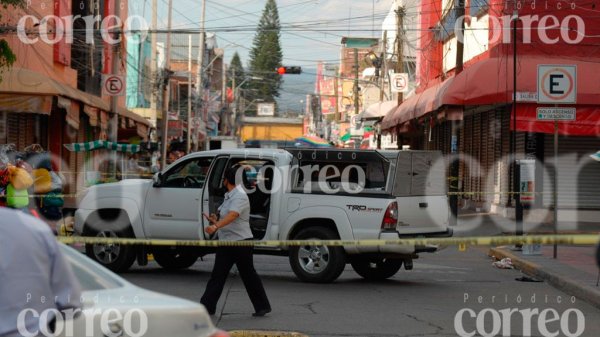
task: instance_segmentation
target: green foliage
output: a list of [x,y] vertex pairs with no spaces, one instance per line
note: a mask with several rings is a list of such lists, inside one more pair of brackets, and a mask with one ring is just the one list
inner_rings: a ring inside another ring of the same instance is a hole
[[[232,69],[234,77],[235,77],[236,86],[239,86],[243,81],[245,77],[245,72],[240,58],[238,53],[236,51],[232,58],[230,64],[230,69]],[[228,86],[233,88],[233,82],[231,76],[229,76],[228,82]],[[245,83],[242,87],[246,87]]]
[[280,21],[277,6],[275,0],[267,0],[263,13],[258,25],[257,32],[253,41],[253,46],[250,53],[250,71],[253,76],[260,77],[264,79],[260,81],[251,81],[250,88],[254,89],[250,95],[252,99],[261,99],[267,102],[274,102],[275,98],[279,96],[279,92],[282,82],[281,75],[277,74],[276,70],[281,64],[283,56],[280,41]]
[[[0,39],[0,73],[5,69],[9,68],[14,64],[16,60],[16,56],[13,52],[8,43],[5,39]],[[0,0],[0,4],[4,10],[7,10],[9,6],[19,7],[23,7],[25,4],[25,0]],[[0,83],[2,79],[0,75]],[[1,13],[0,18],[1,20]]]

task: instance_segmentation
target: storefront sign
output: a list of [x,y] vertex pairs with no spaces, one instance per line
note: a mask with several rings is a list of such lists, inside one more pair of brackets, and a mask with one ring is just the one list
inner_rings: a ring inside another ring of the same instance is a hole
[[517,92],[516,95],[516,101],[519,102],[537,102],[538,98],[538,94],[535,92]]
[[552,107],[548,108],[537,108],[537,120],[544,120],[548,121],[559,120],[566,120],[564,121],[576,120],[576,108],[560,108]]
[[520,171],[520,193],[521,203],[526,204],[533,204],[535,201],[535,160],[528,159],[524,159],[519,161]]

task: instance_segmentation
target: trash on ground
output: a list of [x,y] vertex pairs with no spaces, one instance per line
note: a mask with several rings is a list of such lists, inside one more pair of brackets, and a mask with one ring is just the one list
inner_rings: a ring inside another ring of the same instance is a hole
[[511,259],[509,258],[503,258],[503,259],[499,261],[493,262],[493,266],[494,266],[500,269],[514,269],[514,266]]

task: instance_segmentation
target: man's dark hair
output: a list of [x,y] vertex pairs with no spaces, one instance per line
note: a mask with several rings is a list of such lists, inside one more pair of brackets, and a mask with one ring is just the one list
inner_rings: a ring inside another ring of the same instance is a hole
[[[247,178],[245,170],[242,166],[236,164],[225,171],[224,177],[230,184],[237,185],[241,183],[245,185],[247,181]],[[241,171],[241,175],[242,181],[236,181],[237,176],[239,171]]]

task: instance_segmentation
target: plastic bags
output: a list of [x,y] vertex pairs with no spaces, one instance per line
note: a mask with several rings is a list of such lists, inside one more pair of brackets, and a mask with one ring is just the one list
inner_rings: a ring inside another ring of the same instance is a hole
[[8,207],[17,208],[24,208],[29,206],[29,197],[27,189],[16,189],[12,184],[8,184],[6,192],[6,203]]
[[45,194],[52,191],[52,179],[51,175],[49,171],[45,169],[35,169],[32,173],[34,181],[34,194]]
[[14,166],[8,166],[9,174],[9,180],[11,185],[17,190],[21,190],[29,188],[33,185],[33,180],[27,171],[21,168]]

